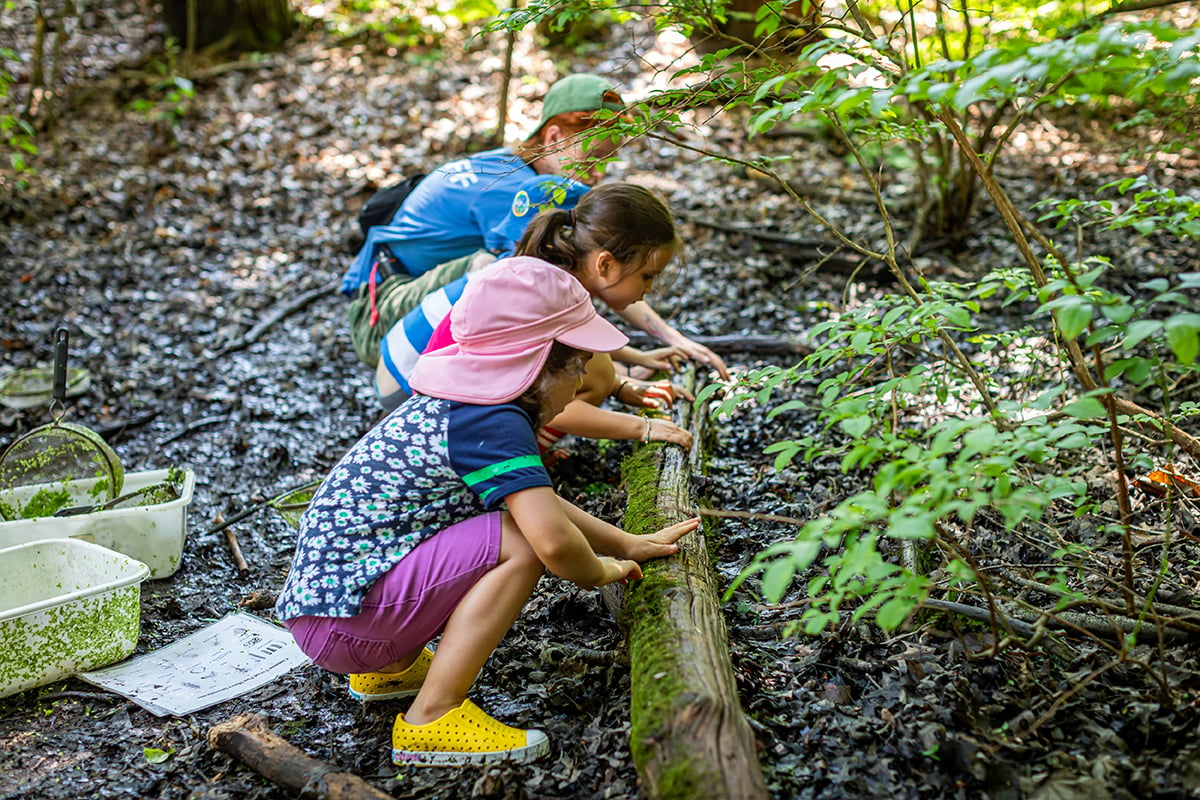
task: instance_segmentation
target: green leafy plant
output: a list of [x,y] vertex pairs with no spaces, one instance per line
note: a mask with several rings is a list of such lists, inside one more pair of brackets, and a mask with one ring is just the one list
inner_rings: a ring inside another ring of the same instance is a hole
[[128,108],[144,114],[154,122],[170,127],[187,115],[195,94],[194,86],[191,81],[180,76],[173,76],[152,85],[151,92],[155,97],[137,99],[128,104]]
[[3,152],[3,157],[15,177],[8,179],[4,171],[0,171],[0,186],[11,180],[14,188],[23,188],[28,184],[24,176],[32,170],[26,157],[36,155],[38,151],[34,139],[35,131],[30,123],[12,111],[12,103],[8,102],[13,81],[13,75],[9,68],[8,64],[19,60],[18,55],[10,49],[0,48],[0,110],[0,142],[0,148]]
[[[470,25],[496,15],[500,7],[492,0],[454,0],[448,3],[441,3],[430,0],[412,3],[395,3],[382,0],[343,0],[322,12],[321,23],[344,37],[365,37],[387,46],[406,49],[434,45],[439,41],[445,32],[447,24]],[[418,60],[440,57],[436,52],[419,53],[404,52],[405,59]]]
[[152,66],[160,78],[149,85],[145,96],[137,98],[127,104],[127,108],[146,117],[166,142],[173,145],[177,143],[175,130],[178,124],[191,111],[195,95],[195,88],[192,81],[181,74],[178,65],[180,51],[178,42],[170,38],[165,45],[165,58],[152,62]]
[[[798,365],[751,371],[732,387],[709,387],[696,401],[719,415],[741,404],[768,405],[777,386],[801,382],[816,388],[823,431],[810,437],[784,438],[769,448],[781,469],[794,459],[840,457],[842,470],[870,475],[870,486],[800,527],[795,539],[768,547],[730,589],[732,597],[754,576],[767,600],[778,601],[802,582],[810,600],[801,627],[816,634],[848,615],[894,629],[932,596],[972,601],[989,610],[996,651],[1010,645],[1033,646],[1044,638],[1047,608],[1032,606],[977,564],[967,533],[980,523],[1044,552],[1046,563],[1025,587],[1053,598],[1052,615],[1085,606],[1123,617],[1120,658],[1146,625],[1183,625],[1153,601],[1170,559],[1149,570],[1134,558],[1128,472],[1152,463],[1152,454],[1129,445],[1124,430],[1129,425],[1195,453],[1199,445],[1175,424],[1194,412],[1194,403],[1175,401],[1171,389],[1196,373],[1197,320],[1188,302],[1196,282],[1190,274],[1125,290],[1106,256],[1088,252],[1079,234],[1090,226],[1126,227],[1140,235],[1170,240],[1195,237],[1196,202],[1144,178],[1104,186],[1097,199],[1052,200],[1024,212],[1012,201],[996,170],[1034,114],[1106,112],[1118,128],[1150,127],[1164,148],[1195,148],[1194,140],[1169,138],[1194,111],[1200,34],[1085,7],[1047,13],[1034,3],[1010,2],[979,11],[932,2],[896,7],[861,2],[835,9],[808,3],[765,2],[756,14],[754,35],[701,58],[671,76],[680,88],[656,93],[612,124],[625,136],[663,137],[688,124],[695,110],[739,113],[753,135],[776,128],[817,125],[837,139],[873,200],[884,237],[880,244],[856,240],[797,193],[785,176],[791,158],[710,150],[673,135],[672,144],[767,176],[842,246],[889,268],[895,293],[846,308],[813,327],[814,352]],[[966,286],[922,279],[908,267],[906,255],[928,236],[959,242],[984,201],[1003,222],[1020,260]],[[1104,596],[1087,587],[1089,547],[1060,533],[1067,522],[1093,516],[1099,503],[1082,452],[1112,452],[1117,478],[1114,519],[1096,527],[1122,545],[1120,585]],[[723,3],[676,0],[656,7],[655,25],[698,37],[718,32],[730,18]],[[535,0],[495,25],[509,27],[584,14],[596,3]],[[986,331],[984,308],[1020,311],[1020,326]],[[1074,256],[1037,227],[1055,220]],[[883,173],[908,189],[888,192]]]

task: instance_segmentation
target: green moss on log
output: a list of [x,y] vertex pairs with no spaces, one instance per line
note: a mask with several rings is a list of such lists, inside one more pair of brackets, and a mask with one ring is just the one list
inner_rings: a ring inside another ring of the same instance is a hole
[[[684,678],[688,671],[678,660],[683,657],[675,629],[669,618],[672,599],[680,592],[680,565],[676,559],[647,561],[643,566],[643,578],[629,588],[621,616],[621,626],[628,631],[631,654],[631,752],[638,766],[647,763],[661,746],[670,746],[677,733],[663,728],[671,720],[690,690]],[[678,511],[668,515],[659,505],[659,484],[664,444],[641,446],[623,463],[622,470],[627,496],[627,508],[623,528],[634,534],[649,534],[680,520]],[[685,753],[672,750],[664,761],[670,765],[660,777],[654,792],[655,798],[689,800],[703,795],[708,784],[721,779],[714,765],[697,763]]]
[[626,488],[627,506],[623,524],[624,530],[641,535],[655,532],[674,521],[666,516],[658,504],[657,484],[661,465],[662,450],[668,445],[661,443],[652,443],[637,448],[622,464],[622,477]]

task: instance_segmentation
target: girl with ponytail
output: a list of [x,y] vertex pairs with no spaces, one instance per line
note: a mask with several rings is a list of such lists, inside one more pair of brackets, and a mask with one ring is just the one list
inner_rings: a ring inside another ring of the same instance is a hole
[[[599,300],[634,325],[663,340],[670,333],[688,342],[665,323],[642,299],[683,247],[667,204],[644,186],[622,182],[599,186],[586,193],[573,209],[554,208],[541,212],[527,226],[516,247],[514,258],[531,257],[554,265],[572,274],[595,300]],[[691,348],[681,345],[645,352],[626,347],[612,354],[598,354],[590,360],[575,400],[538,433],[544,449],[566,433],[590,438],[660,440],[691,448],[691,435],[669,421],[599,408],[607,396],[634,407],[653,408],[673,402],[683,391],[668,381],[644,382],[617,372],[612,361],[654,367],[691,357],[706,358],[707,349],[690,342]],[[449,310],[470,279],[504,267],[511,259],[502,259],[449,285],[412,312],[386,336],[376,377],[377,389],[385,407],[394,408],[410,394],[407,379],[419,353],[438,349],[455,341],[449,325]],[[432,336],[421,336],[421,329],[432,330]],[[723,367],[716,355],[710,363]]]

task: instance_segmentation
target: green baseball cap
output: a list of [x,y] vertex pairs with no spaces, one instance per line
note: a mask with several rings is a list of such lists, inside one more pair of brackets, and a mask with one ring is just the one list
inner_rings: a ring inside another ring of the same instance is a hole
[[565,77],[554,83],[547,92],[543,100],[541,121],[533,133],[536,134],[553,117],[563,113],[596,111],[603,108],[618,112],[624,110],[624,104],[620,102],[604,102],[604,95],[609,92],[617,92],[617,86],[613,81],[597,75],[582,73],[576,73]]

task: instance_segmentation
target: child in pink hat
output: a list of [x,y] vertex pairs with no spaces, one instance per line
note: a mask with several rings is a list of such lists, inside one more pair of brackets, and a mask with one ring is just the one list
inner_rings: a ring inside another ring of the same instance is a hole
[[[455,344],[422,355],[412,376],[413,397],[354,445],[324,480],[301,519],[296,554],[275,608],[301,648],[320,667],[350,675],[350,693],[363,701],[416,695],[410,710],[397,716],[392,735],[393,759],[397,764],[454,765],[533,760],[549,751],[544,732],[510,727],[486,715],[466,694],[489,656],[511,626],[545,570],[587,588],[641,577],[639,562],[675,553],[677,539],[698,526],[698,518],[637,537],[594,517],[557,496],[540,458],[534,432],[572,399],[591,352],[612,352],[628,339],[596,313],[587,290],[566,271],[539,259],[523,257],[473,280],[450,314]],[[436,654],[425,645],[441,633]]]

